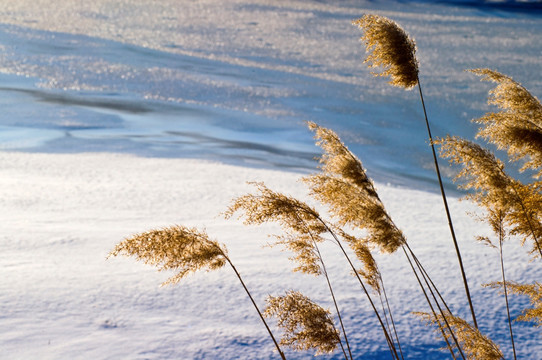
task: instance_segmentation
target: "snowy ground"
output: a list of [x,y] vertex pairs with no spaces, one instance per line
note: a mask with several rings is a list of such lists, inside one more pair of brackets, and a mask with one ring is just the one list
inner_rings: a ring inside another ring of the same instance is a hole
[[[251,228],[220,217],[232,198],[250,190],[245,181],[263,181],[271,188],[307,199],[300,177],[316,167],[311,158],[317,151],[302,120],[314,120],[338,130],[379,180],[378,187],[388,209],[458,315],[469,317],[440,199],[430,182],[424,135],[418,131],[420,110],[413,93],[390,89],[382,79],[371,78],[360,63],[359,33],[349,21],[371,11],[396,19],[417,39],[424,83],[438,136],[447,133],[473,135],[468,120],[486,110],[484,103],[488,86],[462,71],[466,68],[493,67],[514,77],[538,95],[542,93],[541,67],[540,18],[536,13],[513,12],[487,7],[451,7],[445,4],[397,2],[228,1],[74,1],[0,1],[1,97],[0,208],[4,219],[0,239],[0,359],[277,359],[266,333],[230,268],[196,275],[174,287],[157,287],[167,276],[130,259],[104,259],[115,244],[130,234],[175,223],[206,228],[211,236],[226,244],[233,260],[262,307],[266,296],[297,288],[324,305],[331,306],[322,280],[293,274],[285,252],[261,247],[277,227]],[[498,253],[474,242],[474,236],[488,233],[486,227],[473,221],[465,212],[473,208],[452,198],[451,207],[482,330],[499,343],[509,358],[503,299],[479,285],[499,279]],[[380,259],[407,359],[442,359],[433,334],[409,313],[427,310],[400,254]],[[334,247],[325,248],[355,353],[360,358],[389,359],[385,343],[367,304]],[[529,262],[524,250],[513,241],[505,245],[509,279],[528,282],[541,277],[539,264]],[[528,324],[516,324],[520,359],[527,359],[542,353],[539,332]],[[512,314],[517,316],[525,301],[515,297]],[[289,359],[312,358],[310,353],[287,353]]]
[[[0,292],[3,359],[60,359],[231,358],[274,358],[272,345],[243,291],[230,269],[196,275],[176,287],[158,288],[158,284],[168,277],[129,259],[105,259],[108,252],[120,239],[133,233],[176,223],[205,227],[211,236],[226,244],[234,261],[261,304],[267,294],[279,294],[288,289],[300,289],[329,307],[329,301],[322,280],[289,274],[287,255],[261,246],[267,242],[266,232],[278,230],[247,228],[236,222],[222,220],[219,216],[232,198],[248,191],[246,180],[264,181],[272,188],[306,198],[298,174],[246,168],[185,159],[146,159],[128,155],[94,154],[60,155],[7,153],[1,153],[0,199],[4,214],[1,261],[3,277]],[[438,195],[380,185],[380,190],[389,210],[406,234],[418,255],[436,278],[447,298],[459,315],[468,316],[454,257]],[[475,303],[484,330],[500,339],[506,336],[502,301],[490,291],[480,289],[479,284],[498,279],[497,254],[474,242],[473,235],[481,230],[464,212],[467,204],[451,203],[475,298]],[[396,310],[401,335],[409,358],[441,358],[431,334],[408,312],[426,310],[403,258],[398,255],[381,259],[393,306]],[[388,358],[375,321],[354,280],[333,247],[326,251],[330,263],[356,354],[370,358]],[[511,243],[506,247],[510,278],[526,281],[541,274],[540,269],[526,271],[526,257]],[[541,348],[536,332],[529,326],[517,326],[523,359]],[[308,354],[290,356],[294,358],[310,358]]]

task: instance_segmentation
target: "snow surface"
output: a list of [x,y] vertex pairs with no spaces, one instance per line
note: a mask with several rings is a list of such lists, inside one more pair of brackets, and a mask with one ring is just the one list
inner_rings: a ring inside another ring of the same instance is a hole
[[[268,294],[280,294],[287,289],[297,289],[330,307],[328,296],[323,280],[289,273],[291,267],[285,253],[261,247],[268,242],[267,233],[280,233],[276,227],[252,228],[218,217],[232,198],[248,191],[247,180],[265,181],[273,189],[306,198],[304,186],[298,182],[300,174],[235,166],[196,160],[144,158],[128,155],[102,154],[32,154],[4,152],[0,154],[0,195],[4,218],[1,260],[3,276],[0,289],[2,358],[19,359],[212,358],[274,358],[273,347],[231,269],[195,275],[177,286],[162,288],[157,287],[167,276],[130,259],[117,258],[105,260],[106,255],[119,240],[133,233],[178,223],[206,228],[211,236],[226,244],[233,260],[261,305]],[[468,316],[453,252],[438,195],[380,185],[379,190],[397,224],[404,230],[417,254],[436,279],[447,299],[459,315]],[[506,339],[503,303],[492,291],[479,289],[479,284],[497,280],[499,273],[497,254],[474,242],[473,235],[480,233],[480,226],[464,213],[470,207],[453,199],[451,205],[482,327],[492,336]],[[408,313],[426,309],[403,258],[398,254],[381,258],[381,264],[407,356],[411,358],[442,358],[432,334]],[[334,247],[328,247],[326,253],[356,354],[370,358],[387,358],[385,347],[373,316],[357,285]],[[525,252],[509,242],[506,257],[510,278],[526,281],[541,274],[533,263],[527,272]],[[541,347],[532,327],[518,324],[516,328],[521,353],[526,358]],[[291,358],[305,358],[311,355],[291,354]],[[515,315],[521,309],[515,300]]]
[[[233,260],[262,308],[267,294],[278,295],[289,289],[300,290],[326,307],[331,305],[323,280],[289,272],[293,266],[279,249],[262,248],[269,240],[266,234],[279,232],[276,226],[248,227],[220,216],[232,198],[252,190],[246,181],[263,181],[270,187],[311,202],[298,178],[316,168],[312,157],[318,152],[302,120],[315,120],[338,131],[378,179],[378,188],[387,208],[457,314],[468,318],[467,306],[440,198],[435,194],[415,93],[390,88],[384,80],[372,78],[360,63],[359,32],[349,21],[371,11],[396,19],[416,38],[427,97],[437,134],[473,135],[468,120],[483,113],[488,86],[462,70],[477,67],[493,67],[516,78],[536,94],[542,93],[541,66],[540,15],[536,12],[509,11],[487,6],[461,6],[423,2],[301,1],[142,1],[1,1],[0,6],[1,84],[3,113],[0,117],[0,206],[4,220],[0,240],[0,359],[277,359],[272,343],[231,269],[194,275],[177,286],[158,288],[168,276],[127,258],[104,259],[116,243],[133,233],[174,224],[204,227],[211,236],[226,244]],[[481,328],[511,356],[502,297],[479,285],[499,279],[498,253],[474,242],[474,236],[490,233],[465,213],[476,209],[452,197],[451,207]],[[379,258],[407,359],[439,359],[444,357],[432,332],[410,313],[427,310],[404,259],[398,254]],[[389,359],[385,343],[367,303],[334,246],[324,248],[356,357]],[[540,265],[529,262],[524,250],[513,240],[505,245],[508,278],[528,282],[541,277]],[[529,324],[515,323],[519,358],[536,358],[542,351],[539,332]],[[525,299],[514,298],[512,308],[515,317],[526,304]],[[289,359],[312,358],[310,353],[287,353]]]

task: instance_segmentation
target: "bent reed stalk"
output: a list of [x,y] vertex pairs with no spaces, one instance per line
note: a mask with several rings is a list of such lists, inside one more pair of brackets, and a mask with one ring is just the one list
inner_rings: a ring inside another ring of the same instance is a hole
[[[421,264],[417,259],[402,233],[397,227],[385,209],[372,181],[368,177],[360,160],[348,149],[335,132],[321,127],[313,123],[308,123],[310,129],[314,131],[317,144],[325,151],[320,160],[322,173],[309,176],[303,179],[309,186],[313,197],[330,208],[331,215],[338,218],[338,226],[344,226],[348,225],[369,232],[364,241],[380,248],[383,253],[393,253],[399,248],[403,248],[408,259],[407,248],[412,257],[416,259],[416,266],[421,272],[436,303],[438,302],[431,287],[440,295],[438,291]],[[343,231],[340,235],[345,238],[361,262],[365,263],[365,252],[360,252],[360,242]],[[385,327],[369,295],[368,296],[385,332]],[[426,291],[421,282],[418,283],[425,295]],[[441,295],[440,300],[444,305],[450,311]],[[441,306],[437,305],[442,316],[444,316]],[[425,296],[431,308],[432,308],[429,298]],[[344,250],[337,239],[339,246]],[[411,268],[416,273],[415,267]],[[356,276],[359,271],[355,271]]]
[[206,232],[184,226],[172,226],[166,228],[144,232],[128,238],[116,245],[114,249],[109,253],[108,257],[121,255],[132,256],[146,264],[157,267],[159,271],[173,270],[178,272],[161,285],[175,284],[190,274],[202,269],[215,270],[222,268],[225,264],[229,264],[249,297],[282,359],[286,360],[285,356],[273,334],[241,276],[227,254],[225,246],[209,238]]
[[394,86],[410,89],[417,85],[418,87],[430,144],[432,149],[434,164],[452,239],[456,253],[462,278],[474,325],[478,328],[476,317],[462,258],[456,237],[439,167],[428,118],[419,77],[419,65],[416,55],[416,42],[395,22],[379,15],[365,15],[352,23],[358,26],[364,33],[361,39],[365,44],[367,56],[364,62],[371,68],[382,67],[382,72],[373,74],[377,76],[388,76],[392,79],[388,82]]
[[336,312],[344,338],[349,357],[353,358],[347,335],[341,314],[329,276],[321,253],[318,244],[324,241],[323,235],[327,230],[326,226],[319,221],[320,216],[317,211],[306,204],[289,196],[275,192],[268,188],[262,183],[253,183],[257,188],[257,194],[249,194],[236,198],[224,214],[226,218],[231,218],[236,212],[241,212],[246,225],[259,225],[266,222],[278,222],[286,233],[286,236],[277,236],[278,241],[274,245],[282,244],[297,256],[290,258],[299,264],[294,270],[314,275],[324,275]]

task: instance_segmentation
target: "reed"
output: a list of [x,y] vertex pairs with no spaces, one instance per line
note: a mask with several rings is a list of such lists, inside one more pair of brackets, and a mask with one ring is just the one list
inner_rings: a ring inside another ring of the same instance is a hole
[[[438,328],[444,332],[446,337],[450,339],[451,335],[448,329],[451,327],[454,330],[453,333],[458,339],[459,344],[463,352],[465,352],[466,359],[471,360],[481,359],[490,360],[497,360],[504,359],[504,355],[496,344],[487,337],[483,335],[480,331],[464,320],[451,314],[439,315],[435,318],[431,314],[423,313],[419,313],[417,314],[430,323],[436,324]],[[445,320],[449,327],[443,327],[442,324]]]
[[[429,273],[387,211],[374,184],[357,156],[350,151],[335,132],[311,122],[307,123],[322,151],[319,170],[303,179],[316,206],[288,195],[274,191],[261,182],[251,183],[255,191],[234,199],[223,215],[227,218],[242,218],[245,225],[259,225],[270,222],[278,223],[282,229],[270,246],[280,246],[287,250],[294,265],[293,271],[324,278],[334,309],[333,313],[298,291],[288,290],[285,295],[267,297],[265,311],[260,311],[255,300],[228,255],[225,246],[213,240],[203,231],[183,226],[174,226],[132,236],[119,243],[108,256],[126,255],[163,270],[176,273],[163,284],[175,284],[190,274],[200,270],[214,270],[230,265],[251,300],[282,359],[286,358],[280,346],[299,351],[313,351],[317,355],[341,351],[345,359],[352,360],[358,356],[350,343],[336,293],[332,284],[334,280],[327,270],[322,244],[327,241],[334,244],[360,287],[362,296],[370,305],[393,359],[405,359],[402,344],[384,282],[384,276],[376,260],[375,253],[385,255],[401,251],[421,291],[419,307],[426,305],[430,311],[415,312],[440,335],[452,359],[503,359],[504,355],[499,346],[479,330],[476,316],[443,185],[435,148],[440,145],[440,155],[461,168],[454,179],[467,194],[466,198],[485,211],[479,219],[489,224],[499,242],[496,247],[488,236],[477,238],[499,250],[500,280],[484,286],[502,289],[505,298],[510,338],[515,360],[518,343],[514,336],[509,294],[527,296],[532,303],[517,320],[534,322],[542,327],[542,285],[538,283],[524,284],[507,280],[503,243],[519,236],[522,245],[530,243],[528,251],[535,259],[542,258],[542,142],[542,106],[536,97],[514,80],[493,70],[477,69],[471,72],[498,85],[490,93],[489,103],[498,107],[499,112],[491,112],[474,121],[481,125],[477,137],[505,151],[512,162],[523,162],[522,170],[532,172],[533,182],[525,183],[509,175],[504,164],[493,152],[474,142],[452,136],[434,139],[431,133],[419,78],[419,64],[415,54],[417,45],[402,28],[393,21],[377,15],[366,15],[354,22],[365,32],[362,37],[368,53],[366,61],[370,67],[382,69],[374,75],[389,77],[391,85],[409,89],[418,87],[439,185],[473,323],[454,315]],[[276,340],[265,318],[274,318],[282,333],[280,341]]]
[[417,85],[423,110],[428,137],[432,152],[433,160],[451,236],[456,253],[468,303],[474,325],[478,327],[470,290],[463,262],[446,196],[431,130],[419,77],[419,67],[416,55],[416,45],[414,40],[395,22],[387,18],[376,15],[365,15],[352,23],[364,31],[361,40],[365,43],[367,55],[365,62],[371,67],[382,67],[383,71],[374,75],[379,76],[388,76],[392,79],[388,82],[395,86],[410,89]]
[[[285,346],[298,350],[303,350],[316,349],[316,355],[326,354],[333,352],[341,342],[340,335],[334,324],[330,311],[323,308],[299,292],[289,290],[285,296],[268,296],[267,303],[264,314],[267,317],[278,317],[278,324],[283,330],[285,334],[280,343]],[[344,355],[347,356],[343,348]]]
[[184,226],[171,226],[171,227],[140,233],[126,239],[115,246],[108,256],[109,257],[121,255],[132,256],[146,264],[157,267],[159,271],[177,271],[175,275],[166,280],[162,285],[175,284],[190,274],[203,269],[209,271],[218,269],[229,264],[246,292],[270,336],[281,358],[285,360],[285,356],[280,347],[264,317],[238,271],[228,256],[225,246],[209,238],[206,232],[197,229]]

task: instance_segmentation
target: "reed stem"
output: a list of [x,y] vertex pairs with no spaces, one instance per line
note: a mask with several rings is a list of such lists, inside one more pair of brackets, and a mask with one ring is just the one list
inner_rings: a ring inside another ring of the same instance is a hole
[[238,278],[250,299],[256,310],[257,311],[260,318],[264,324],[277,349],[280,355],[282,360],[286,360],[286,358],[270,329],[262,314],[257,305],[250,292],[246,286],[239,273],[229,258],[225,255],[224,256],[225,258],[228,262]]
[[326,227],[327,231],[331,234],[334,239],[336,244],[338,245],[350,266],[353,271],[370,303],[383,331],[391,351],[392,355],[395,359],[400,359],[391,336],[388,332],[384,323],[365,285],[359,275],[355,267],[343,246],[337,236],[322,218],[317,219]]
[[[517,358],[514,338],[510,313],[509,303],[508,296],[506,281],[504,264],[503,253],[503,231],[500,225],[499,232],[499,245],[500,261],[504,292],[506,306],[510,337],[511,341],[514,358],[516,360]],[[501,224],[502,225],[502,221]]]
[[[314,245],[316,250],[322,266],[323,273],[326,279],[331,295],[337,314],[340,324],[345,340],[350,359],[353,360],[353,356],[350,347],[345,329],[337,302],[334,293],[324,262],[319,249],[315,241],[313,239]],[[346,353],[345,356],[346,358]]]
[[426,126],[432,151],[434,162],[436,172],[447,218],[450,231],[452,237],[458,260],[465,289],[466,294],[475,328],[478,329],[478,326],[470,292],[464,267],[453,224],[447,200],[439,167],[435,148],[432,136],[427,114],[420,82],[418,77],[418,86],[419,92],[424,114]]
[[401,345],[399,339],[394,319],[392,314],[391,309],[383,281],[380,277],[380,281],[382,288],[382,292],[384,296],[384,298],[390,317],[390,319],[395,337],[401,357],[402,360],[404,360],[404,358]]
[[[453,359],[455,360],[457,359],[450,343],[449,342],[444,330],[444,326],[440,322],[433,306],[417,272],[414,267],[412,261],[405,248],[402,248],[421,289],[432,312],[439,329],[440,330],[450,352]],[[466,359],[452,330],[447,320],[445,315],[440,307],[433,294],[430,287],[429,287],[437,306],[439,309],[443,319],[458,349],[463,360],[467,360]],[[427,284],[427,280],[424,275],[425,280]]]

